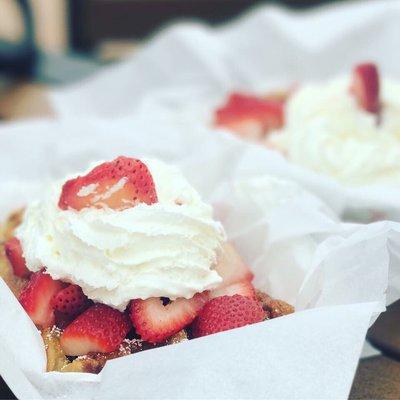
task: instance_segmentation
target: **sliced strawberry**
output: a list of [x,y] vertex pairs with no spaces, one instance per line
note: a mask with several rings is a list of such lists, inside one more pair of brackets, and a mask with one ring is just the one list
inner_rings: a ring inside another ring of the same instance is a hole
[[63,289],[64,285],[61,281],[53,280],[50,275],[43,272],[37,272],[31,275],[29,282],[25,288],[22,291],[19,297],[19,301],[32,320],[38,327],[43,329],[54,325],[55,320],[54,311],[52,305],[52,300],[53,296]]
[[153,179],[146,165],[139,160],[122,156],[110,162],[104,163],[96,167],[85,176],[80,176],[65,183],[59,200],[59,207],[64,210],[72,208],[78,211],[84,208],[89,207],[99,208],[108,207],[114,209],[121,210],[132,207],[140,203],[152,204],[158,201]]
[[215,298],[206,303],[193,324],[192,331],[194,337],[200,337],[228,330],[263,321],[265,318],[265,313],[258,301],[247,297],[235,294],[234,296],[223,296]]
[[267,132],[282,127],[284,122],[284,101],[273,99],[263,99],[255,96],[245,95],[237,93],[233,93],[229,98],[227,103],[222,107],[216,110],[215,115],[215,125],[227,128],[240,134],[245,137],[253,139],[261,139]]
[[180,298],[164,306],[161,298],[150,298],[146,300],[133,300],[130,309],[130,317],[134,327],[142,339],[151,343],[159,343],[163,342],[168,338],[187,326],[192,322],[208,299],[208,294],[204,293],[200,293],[189,299]]
[[14,274],[19,277],[23,278],[27,278],[31,273],[26,266],[26,262],[23,253],[22,249],[21,244],[18,238],[14,237],[6,242],[4,246],[5,248],[5,253],[13,269]]
[[88,307],[90,303],[88,299],[84,294],[80,286],[71,284],[57,293],[52,300],[52,305],[54,309],[66,315],[75,316],[79,314],[83,311]]
[[356,66],[353,72],[353,79],[351,89],[351,91],[354,95],[360,107],[366,111],[372,113],[378,113],[380,109],[380,101],[379,94],[380,88],[378,68],[374,63],[364,63]]
[[224,287],[229,286],[235,283],[243,281],[247,281],[251,282],[254,276],[253,274],[244,262],[232,244],[226,243],[223,248],[219,261],[215,268],[218,274],[222,277],[223,281],[220,287]]
[[235,283],[229,286],[218,288],[210,292],[209,297],[214,298],[226,295],[228,296],[232,296],[236,294],[251,298],[252,299],[256,299],[256,293],[254,288],[250,281],[246,280],[239,282]]
[[104,304],[95,304],[78,316],[64,331],[60,339],[61,346],[67,356],[74,356],[85,355],[91,352],[100,352],[102,353],[115,351],[126,336],[131,327],[129,319],[125,314]]

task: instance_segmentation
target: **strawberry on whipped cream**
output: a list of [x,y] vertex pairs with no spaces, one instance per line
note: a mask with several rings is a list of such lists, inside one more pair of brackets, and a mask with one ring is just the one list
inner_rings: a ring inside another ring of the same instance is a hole
[[[196,294],[217,287],[222,279],[214,268],[226,236],[221,224],[213,219],[211,206],[203,202],[198,193],[187,181],[178,169],[153,159],[146,159],[139,162],[132,178],[119,177],[117,170],[115,177],[105,179],[101,168],[97,167],[84,177],[74,177],[66,183],[56,183],[49,187],[41,200],[29,205],[25,212],[22,225],[18,229],[16,235],[21,242],[28,269],[33,272],[40,271],[44,266],[52,278],[79,285],[89,299],[123,311],[131,299],[147,299],[151,297],[190,298]],[[125,162],[131,159],[119,158]]]
[[377,67],[373,64],[367,63],[356,66],[351,77],[342,77],[326,83],[302,85],[287,101],[285,113],[285,128],[267,137],[266,141],[268,145],[283,152],[290,161],[320,173],[328,175],[349,186],[356,186],[372,184],[398,184],[400,177],[400,83],[387,79],[379,79]]

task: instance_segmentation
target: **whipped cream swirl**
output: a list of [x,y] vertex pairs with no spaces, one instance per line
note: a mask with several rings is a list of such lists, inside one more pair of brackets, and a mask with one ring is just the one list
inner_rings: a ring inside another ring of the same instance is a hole
[[142,204],[120,211],[107,208],[101,209],[86,208],[78,212],[74,210],[62,210],[57,206],[63,183],[53,184],[44,195],[43,199],[28,206],[22,224],[16,233],[21,242],[28,268],[33,271],[39,271],[44,265],[52,277],[80,285],[90,299],[123,310],[131,299],[162,296],[174,299],[180,297],[190,298],[196,293],[216,287],[221,282],[221,278],[214,269],[225,234],[221,224],[213,219],[211,206],[203,202],[199,195],[183,176],[178,169],[153,159],[143,160],[153,177],[159,202],[150,205]]
[[350,78],[339,78],[328,83],[307,85],[299,89],[288,102],[286,112],[286,125],[283,131],[272,135],[267,139],[269,144],[285,153],[291,161],[320,173],[329,175],[348,186],[356,186],[372,184],[399,184],[400,180],[400,84],[389,80],[381,80],[381,95],[382,111],[378,121],[376,116],[361,109],[349,90]]

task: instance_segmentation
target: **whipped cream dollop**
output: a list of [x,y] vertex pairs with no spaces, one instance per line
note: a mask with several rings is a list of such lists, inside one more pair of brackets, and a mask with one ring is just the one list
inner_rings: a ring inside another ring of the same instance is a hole
[[367,112],[359,107],[354,96],[350,92],[350,77],[342,77],[327,83],[306,85],[300,88],[288,102],[286,110],[286,126],[282,131],[271,135],[267,140],[268,144],[282,151],[291,161],[320,173],[329,175],[348,186],[356,186],[372,184],[400,184],[400,83],[389,80],[381,80],[381,114],[378,121],[377,116]]
[[86,208],[78,212],[72,209],[62,210],[57,206],[63,183],[55,183],[49,187],[41,200],[27,206],[21,226],[17,229],[17,236],[21,242],[28,268],[36,272],[45,266],[51,277],[80,285],[90,299],[123,310],[131,299],[163,296],[173,299],[180,297],[190,298],[196,293],[216,287],[222,279],[214,269],[225,235],[222,225],[213,219],[211,206],[203,202],[197,191],[190,185],[177,168],[153,159],[143,159],[154,180],[158,202],[150,205],[142,203],[134,207],[119,211],[106,208]]

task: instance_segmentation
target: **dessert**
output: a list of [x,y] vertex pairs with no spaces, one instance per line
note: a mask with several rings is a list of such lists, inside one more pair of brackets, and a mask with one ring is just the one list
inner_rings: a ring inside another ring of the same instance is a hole
[[381,79],[377,66],[371,63],[358,64],[348,76],[340,77],[329,82],[302,85],[288,96],[284,108],[284,124],[277,129],[264,131],[259,140],[268,146],[281,152],[292,162],[322,174],[328,175],[347,186],[358,186],[374,184],[397,184],[400,174],[400,104],[399,100],[400,84],[388,79]]
[[265,293],[256,292],[251,282],[253,275],[232,245],[228,243],[222,225],[212,217],[212,208],[205,202],[177,169],[154,159],[139,160],[126,157],[119,157],[113,161],[100,163],[82,174],[51,185],[39,200],[27,205],[26,210],[11,215],[1,232],[3,241],[0,262],[0,275],[18,298],[21,305],[41,333],[47,355],[47,371],[98,373],[108,360],[161,346],[173,344],[291,313],[294,309],[284,302],[272,299]]
[[281,93],[276,93],[263,97],[248,94],[232,93],[229,97],[226,104],[216,110],[214,120],[215,126],[226,128],[234,132],[247,139],[254,140],[261,140],[271,131],[281,128],[284,124],[284,107],[288,94],[283,92]]

